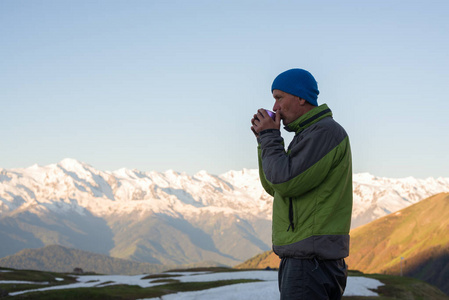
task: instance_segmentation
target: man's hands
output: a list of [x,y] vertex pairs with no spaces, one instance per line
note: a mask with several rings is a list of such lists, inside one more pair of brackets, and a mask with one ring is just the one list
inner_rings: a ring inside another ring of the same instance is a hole
[[276,113],[275,116],[275,120],[272,119],[268,114],[265,109],[259,109],[257,113],[253,117],[251,121],[252,127],[251,125],[251,130],[252,130],[256,137],[258,137],[260,132],[267,129],[280,129],[280,123],[281,119],[280,117],[280,113]]

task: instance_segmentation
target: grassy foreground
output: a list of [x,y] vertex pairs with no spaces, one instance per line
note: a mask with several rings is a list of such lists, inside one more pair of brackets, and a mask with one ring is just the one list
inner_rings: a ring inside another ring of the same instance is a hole
[[[163,284],[146,288],[142,288],[138,286],[120,285],[90,288],[80,288],[61,290],[54,290],[39,292],[32,292],[14,296],[2,296],[2,292],[12,292],[64,284],[74,283],[77,280],[67,274],[26,270],[17,270],[7,269],[11,272],[0,272],[0,280],[7,280],[28,281],[49,283],[44,285],[32,284],[0,284],[0,298],[5,299],[65,299],[69,300],[88,299],[106,299],[131,300],[145,298],[160,297],[167,294],[181,292],[203,290],[232,284],[253,282],[257,280],[228,280],[209,282],[180,282],[173,278],[167,278],[167,275],[161,274],[147,276],[147,279],[157,280]],[[376,274],[365,274],[355,271],[350,271],[350,276],[363,276],[376,279],[386,284],[375,291],[381,296],[377,297],[366,297],[356,296],[343,298],[352,300],[365,299],[376,299],[380,300],[399,299],[428,300],[426,299],[445,300],[449,300],[449,297],[442,292],[437,288],[417,279],[410,278]],[[205,269],[190,269],[181,271],[200,271],[219,272],[242,271],[242,270],[223,268],[209,268]]]
[[[103,287],[81,288],[35,292],[31,292],[14,296],[10,296],[2,295],[5,291],[9,293],[59,285],[65,285],[76,282],[76,279],[68,274],[41,271],[27,270],[17,270],[4,268],[0,268],[0,270],[7,270],[11,272],[0,272],[0,281],[7,280],[41,282],[46,284],[0,284],[0,298],[5,299],[33,299],[46,300],[55,299],[75,300],[84,299],[88,300],[93,299],[103,300],[108,299],[115,300],[130,300],[146,298],[160,297],[167,294],[192,291],[204,290],[227,285],[242,283],[254,282],[259,280],[248,280],[244,279],[234,280],[225,280],[209,282],[180,282],[163,274],[149,275],[144,278],[154,280],[163,284],[156,286],[145,288],[139,286],[125,285],[116,285]],[[197,271],[222,272],[239,271],[239,270],[224,268],[205,268],[205,269],[171,270],[172,271]]]

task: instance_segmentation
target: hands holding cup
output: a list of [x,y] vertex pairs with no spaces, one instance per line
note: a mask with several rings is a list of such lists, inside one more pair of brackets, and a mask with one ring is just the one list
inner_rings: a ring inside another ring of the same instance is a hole
[[264,109],[259,109],[258,111],[253,117],[251,121],[252,127],[251,125],[251,130],[252,130],[256,137],[258,137],[260,132],[267,129],[280,129],[280,114]]

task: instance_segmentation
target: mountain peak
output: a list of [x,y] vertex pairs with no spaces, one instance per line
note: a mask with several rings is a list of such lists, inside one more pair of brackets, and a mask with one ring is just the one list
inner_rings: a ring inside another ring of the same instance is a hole
[[71,158],[66,158],[62,160],[57,164],[65,169],[70,170],[74,170],[79,168],[83,168],[87,165],[75,159]]
[[379,178],[367,172],[363,172],[365,173],[361,173],[353,174],[354,180],[360,182],[369,182],[374,181],[378,179]]

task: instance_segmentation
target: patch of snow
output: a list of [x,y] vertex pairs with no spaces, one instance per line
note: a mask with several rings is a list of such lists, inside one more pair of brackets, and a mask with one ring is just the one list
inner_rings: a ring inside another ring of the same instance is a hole
[[347,286],[344,293],[344,296],[379,296],[378,294],[372,291],[372,289],[376,289],[384,284],[378,280],[370,278],[362,277],[348,277],[348,281]]
[[[131,285],[137,285],[143,288],[152,286],[160,284],[152,284],[149,279],[143,279],[143,277],[148,276],[146,274],[142,275],[136,275],[132,276],[124,275],[84,275],[76,277],[78,281],[77,283],[68,284],[49,287],[38,289],[29,290],[13,292],[8,295],[14,296],[30,292],[41,291],[53,290],[64,289],[83,288],[90,287],[102,287],[112,285],[124,284]],[[12,283],[9,280],[8,283]]]
[[192,300],[197,299],[220,300],[238,300],[243,299],[247,300],[272,299],[280,299],[277,282],[272,281],[270,282],[266,282],[244,283],[225,286],[200,291],[171,294],[156,298],[148,298],[152,300]]

